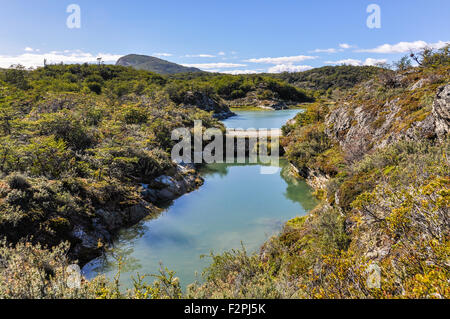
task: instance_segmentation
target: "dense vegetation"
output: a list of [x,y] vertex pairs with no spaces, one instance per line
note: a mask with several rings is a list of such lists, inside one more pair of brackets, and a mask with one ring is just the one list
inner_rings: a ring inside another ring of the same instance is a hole
[[[212,115],[228,109],[222,101],[223,97],[231,100],[235,89],[243,89],[247,92],[263,87],[280,98],[303,99],[304,94],[293,87],[268,77],[251,78],[210,75],[204,78],[189,74],[170,77],[122,66],[84,65],[51,65],[31,71],[18,65],[0,72],[0,232],[7,240],[2,245],[2,279],[13,275],[14,271],[21,273],[23,269],[14,269],[14,266],[31,268],[29,280],[39,279],[37,285],[51,285],[45,288],[29,291],[27,296],[56,297],[68,296],[63,292],[57,294],[52,291],[51,277],[62,275],[63,264],[76,259],[85,262],[99,254],[120,227],[124,227],[149,214],[158,213],[157,203],[144,200],[141,184],[152,184],[157,176],[166,175],[182,178],[178,169],[170,160],[170,152],[174,143],[171,139],[172,129],[180,127],[193,127],[193,120],[202,120],[205,127],[223,127]],[[1,286],[1,296],[19,297],[23,295],[11,293],[15,288]],[[50,263],[45,249],[55,249],[55,260]],[[51,268],[51,274],[39,277],[42,270],[45,274]],[[8,281],[13,285],[17,284],[22,289],[22,283]],[[18,253],[25,259],[15,260]],[[196,174],[188,170],[182,174]],[[9,267],[9,257],[13,260]],[[45,264],[48,269],[40,269]]]
[[344,66],[327,66],[302,72],[288,73],[283,73],[277,76],[281,79],[299,88],[316,90],[324,92],[328,90],[341,89],[347,89],[371,78],[375,75],[379,73],[380,69],[379,67],[367,66],[359,67],[361,66],[342,65]]
[[[186,101],[186,92],[194,90],[198,90],[209,96],[216,94],[225,100],[230,101],[246,97],[247,94],[255,92],[256,99],[280,99],[285,101],[300,102],[307,102],[311,99],[306,91],[302,89],[298,89],[275,76],[271,75],[244,75],[236,76],[213,73],[203,72],[198,69],[185,67],[163,60],[153,57],[132,54],[123,57],[118,60],[117,65],[124,66],[131,66],[136,69],[150,71],[160,74],[168,74],[171,84],[169,87],[170,96],[178,103],[182,103]],[[328,78],[327,81],[333,81],[333,78]],[[344,73],[339,70],[339,74]]]
[[[279,99],[284,101],[300,103],[305,102],[310,102],[312,99],[309,92],[297,88],[271,76],[267,75],[241,75],[205,74],[194,76],[190,74],[171,76],[170,78],[175,80],[171,85],[170,89],[176,92],[186,92],[189,87],[193,86],[211,94],[216,94],[233,105],[233,100],[244,98],[250,94],[254,94],[256,98],[260,100],[269,99]],[[176,97],[176,93],[170,95]],[[185,80],[190,78],[190,82]],[[179,97],[178,101],[183,101]]]
[[[136,220],[130,215],[139,209],[142,216],[156,211],[152,204],[143,201],[140,189],[142,183],[148,184],[161,174],[176,175],[176,168],[170,158],[170,151],[175,142],[170,139],[172,130],[179,127],[193,127],[193,120],[202,120],[205,127],[223,127],[211,114],[194,107],[186,108],[179,106],[172,101],[164,88],[167,80],[158,75],[125,67],[82,65],[54,65],[32,71],[15,68],[5,70],[0,77],[0,233],[13,243],[26,238],[33,242],[53,246],[65,240],[75,244],[85,235],[77,226],[95,231],[99,218],[98,209],[124,213],[119,223],[125,225]],[[107,242],[110,232],[103,231],[98,236],[99,248]],[[91,252],[85,257],[73,251],[75,257],[85,260],[92,257]],[[111,229],[117,226],[115,222]]]
[[[450,254],[449,235],[450,179],[448,126],[446,132],[434,131],[433,121],[439,118],[440,111],[432,105],[439,87],[450,84],[450,56],[448,47],[436,52],[425,50],[418,59],[419,67],[399,67],[397,72],[386,71],[327,100],[319,101],[307,106],[305,111],[283,129],[286,136],[283,143],[287,150],[287,157],[302,176],[308,178],[323,203],[307,216],[289,221],[280,235],[273,238],[262,247],[260,254],[249,255],[243,250],[229,252],[219,256],[213,256],[213,263],[205,272],[206,283],[192,288],[191,292],[195,297],[229,298],[450,298],[448,258]],[[371,267],[380,267],[380,289],[369,286],[368,277]],[[448,96],[443,96],[444,105],[448,113]],[[364,126],[371,126],[368,130],[371,139],[365,136]]]
[[[271,94],[291,100],[304,100],[304,92],[270,76],[179,75],[167,77],[121,67],[97,66],[52,66],[31,72],[16,68],[2,72],[0,126],[1,130],[0,167],[3,174],[0,184],[0,233],[9,235],[8,241],[0,243],[0,297],[11,298],[372,298],[450,298],[449,243],[450,169],[448,159],[450,144],[447,132],[438,131],[433,122],[440,116],[434,105],[438,88],[450,84],[450,56],[448,47],[438,52],[424,51],[417,59],[419,66],[412,68],[407,57],[397,64],[397,71],[367,68],[339,67],[317,82],[320,89],[328,89],[335,78],[342,79],[331,93],[306,106],[305,111],[283,128],[287,157],[301,176],[309,179],[322,203],[307,216],[288,221],[280,235],[267,242],[258,254],[249,254],[243,249],[212,257],[212,264],[204,272],[205,282],[192,284],[183,295],[175,273],[162,269],[153,284],[146,276],[136,275],[133,289],[127,292],[120,291],[117,278],[112,282],[100,277],[90,281],[83,281],[80,290],[66,287],[69,244],[60,243],[73,225],[107,203],[127,206],[140,200],[135,186],[172,169],[167,153],[171,146],[167,130],[181,124],[191,126],[193,119],[202,118],[207,126],[221,126],[211,115],[198,109],[181,107],[193,89],[218,99],[233,99],[245,93],[268,89]],[[368,271],[374,264],[381,269],[381,288],[371,288],[367,281]],[[30,232],[35,236],[30,243],[15,243]],[[50,243],[54,249],[43,248],[38,242]]]

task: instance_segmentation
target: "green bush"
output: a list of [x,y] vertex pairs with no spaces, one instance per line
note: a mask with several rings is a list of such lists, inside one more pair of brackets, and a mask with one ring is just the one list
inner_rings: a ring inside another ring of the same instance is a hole
[[12,189],[21,190],[25,190],[30,188],[31,187],[25,176],[22,175],[17,173],[14,173],[6,178],[6,181],[10,188]]
[[89,82],[87,85],[88,88],[93,92],[97,94],[100,94],[102,91],[102,87],[100,83],[93,82]]
[[147,122],[148,118],[147,114],[145,110],[138,107],[128,107],[124,109],[124,120],[126,124],[142,124]]

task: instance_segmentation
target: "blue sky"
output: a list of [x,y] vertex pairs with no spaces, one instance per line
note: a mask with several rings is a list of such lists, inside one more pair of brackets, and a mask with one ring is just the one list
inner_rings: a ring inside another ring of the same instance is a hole
[[[345,63],[359,65],[396,60],[413,49],[417,49],[427,44],[438,48],[450,40],[450,0],[314,0],[239,0],[178,1],[124,0],[0,0],[0,68],[17,63],[32,66],[42,65],[44,57],[51,62],[79,63],[94,62],[97,56],[102,56],[107,63],[113,63],[120,56],[131,53],[155,55],[174,62],[198,67],[205,70],[234,73],[245,72],[265,72],[298,71],[320,66]],[[69,15],[65,9],[71,4],[77,4],[81,9],[81,29],[69,29],[65,23]],[[381,10],[381,28],[368,29],[366,22],[369,15],[365,9],[371,4],[377,4]]]

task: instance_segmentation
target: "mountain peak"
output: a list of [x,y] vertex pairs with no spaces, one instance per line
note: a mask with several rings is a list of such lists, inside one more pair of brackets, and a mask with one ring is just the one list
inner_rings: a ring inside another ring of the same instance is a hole
[[130,54],[120,58],[115,65],[126,66],[130,66],[136,69],[149,71],[154,72],[160,74],[170,74],[200,72],[204,72],[199,69],[187,67],[171,62],[151,56],[142,55],[134,54]]

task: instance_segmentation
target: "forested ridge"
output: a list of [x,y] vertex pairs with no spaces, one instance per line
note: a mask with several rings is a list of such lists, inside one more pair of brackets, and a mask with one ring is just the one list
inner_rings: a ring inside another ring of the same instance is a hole
[[[449,152],[450,56],[448,47],[436,52],[426,49],[417,58],[419,65],[414,68],[406,57],[392,69],[373,67],[328,67],[296,74],[227,75],[194,73],[165,76],[121,66],[95,65],[51,65],[31,71],[18,66],[0,72],[0,234],[7,236],[0,246],[0,297],[9,298],[391,298],[446,298],[450,297],[449,274]],[[157,189],[165,187],[154,180],[165,174],[184,184],[187,192],[202,184],[193,167],[179,167],[170,161],[171,129],[182,126],[192,127],[194,120],[201,119],[205,127],[223,128],[216,115],[226,116],[234,103],[259,105],[260,101],[271,101],[266,105],[302,105],[305,110],[284,127],[282,145],[297,177],[307,179],[322,203],[309,214],[287,222],[281,233],[264,244],[260,252],[249,254],[244,249],[211,256],[212,262],[203,274],[204,282],[192,284],[183,293],[175,273],[163,268],[155,282],[145,276],[136,275],[133,289],[123,292],[117,282],[98,277],[91,281],[84,280],[80,289],[65,288],[66,267],[77,256],[93,257],[99,254],[117,230],[159,210],[157,201],[150,200],[142,190],[141,184],[150,184]],[[373,264],[381,269],[380,288],[372,288],[367,281],[367,272]]]

